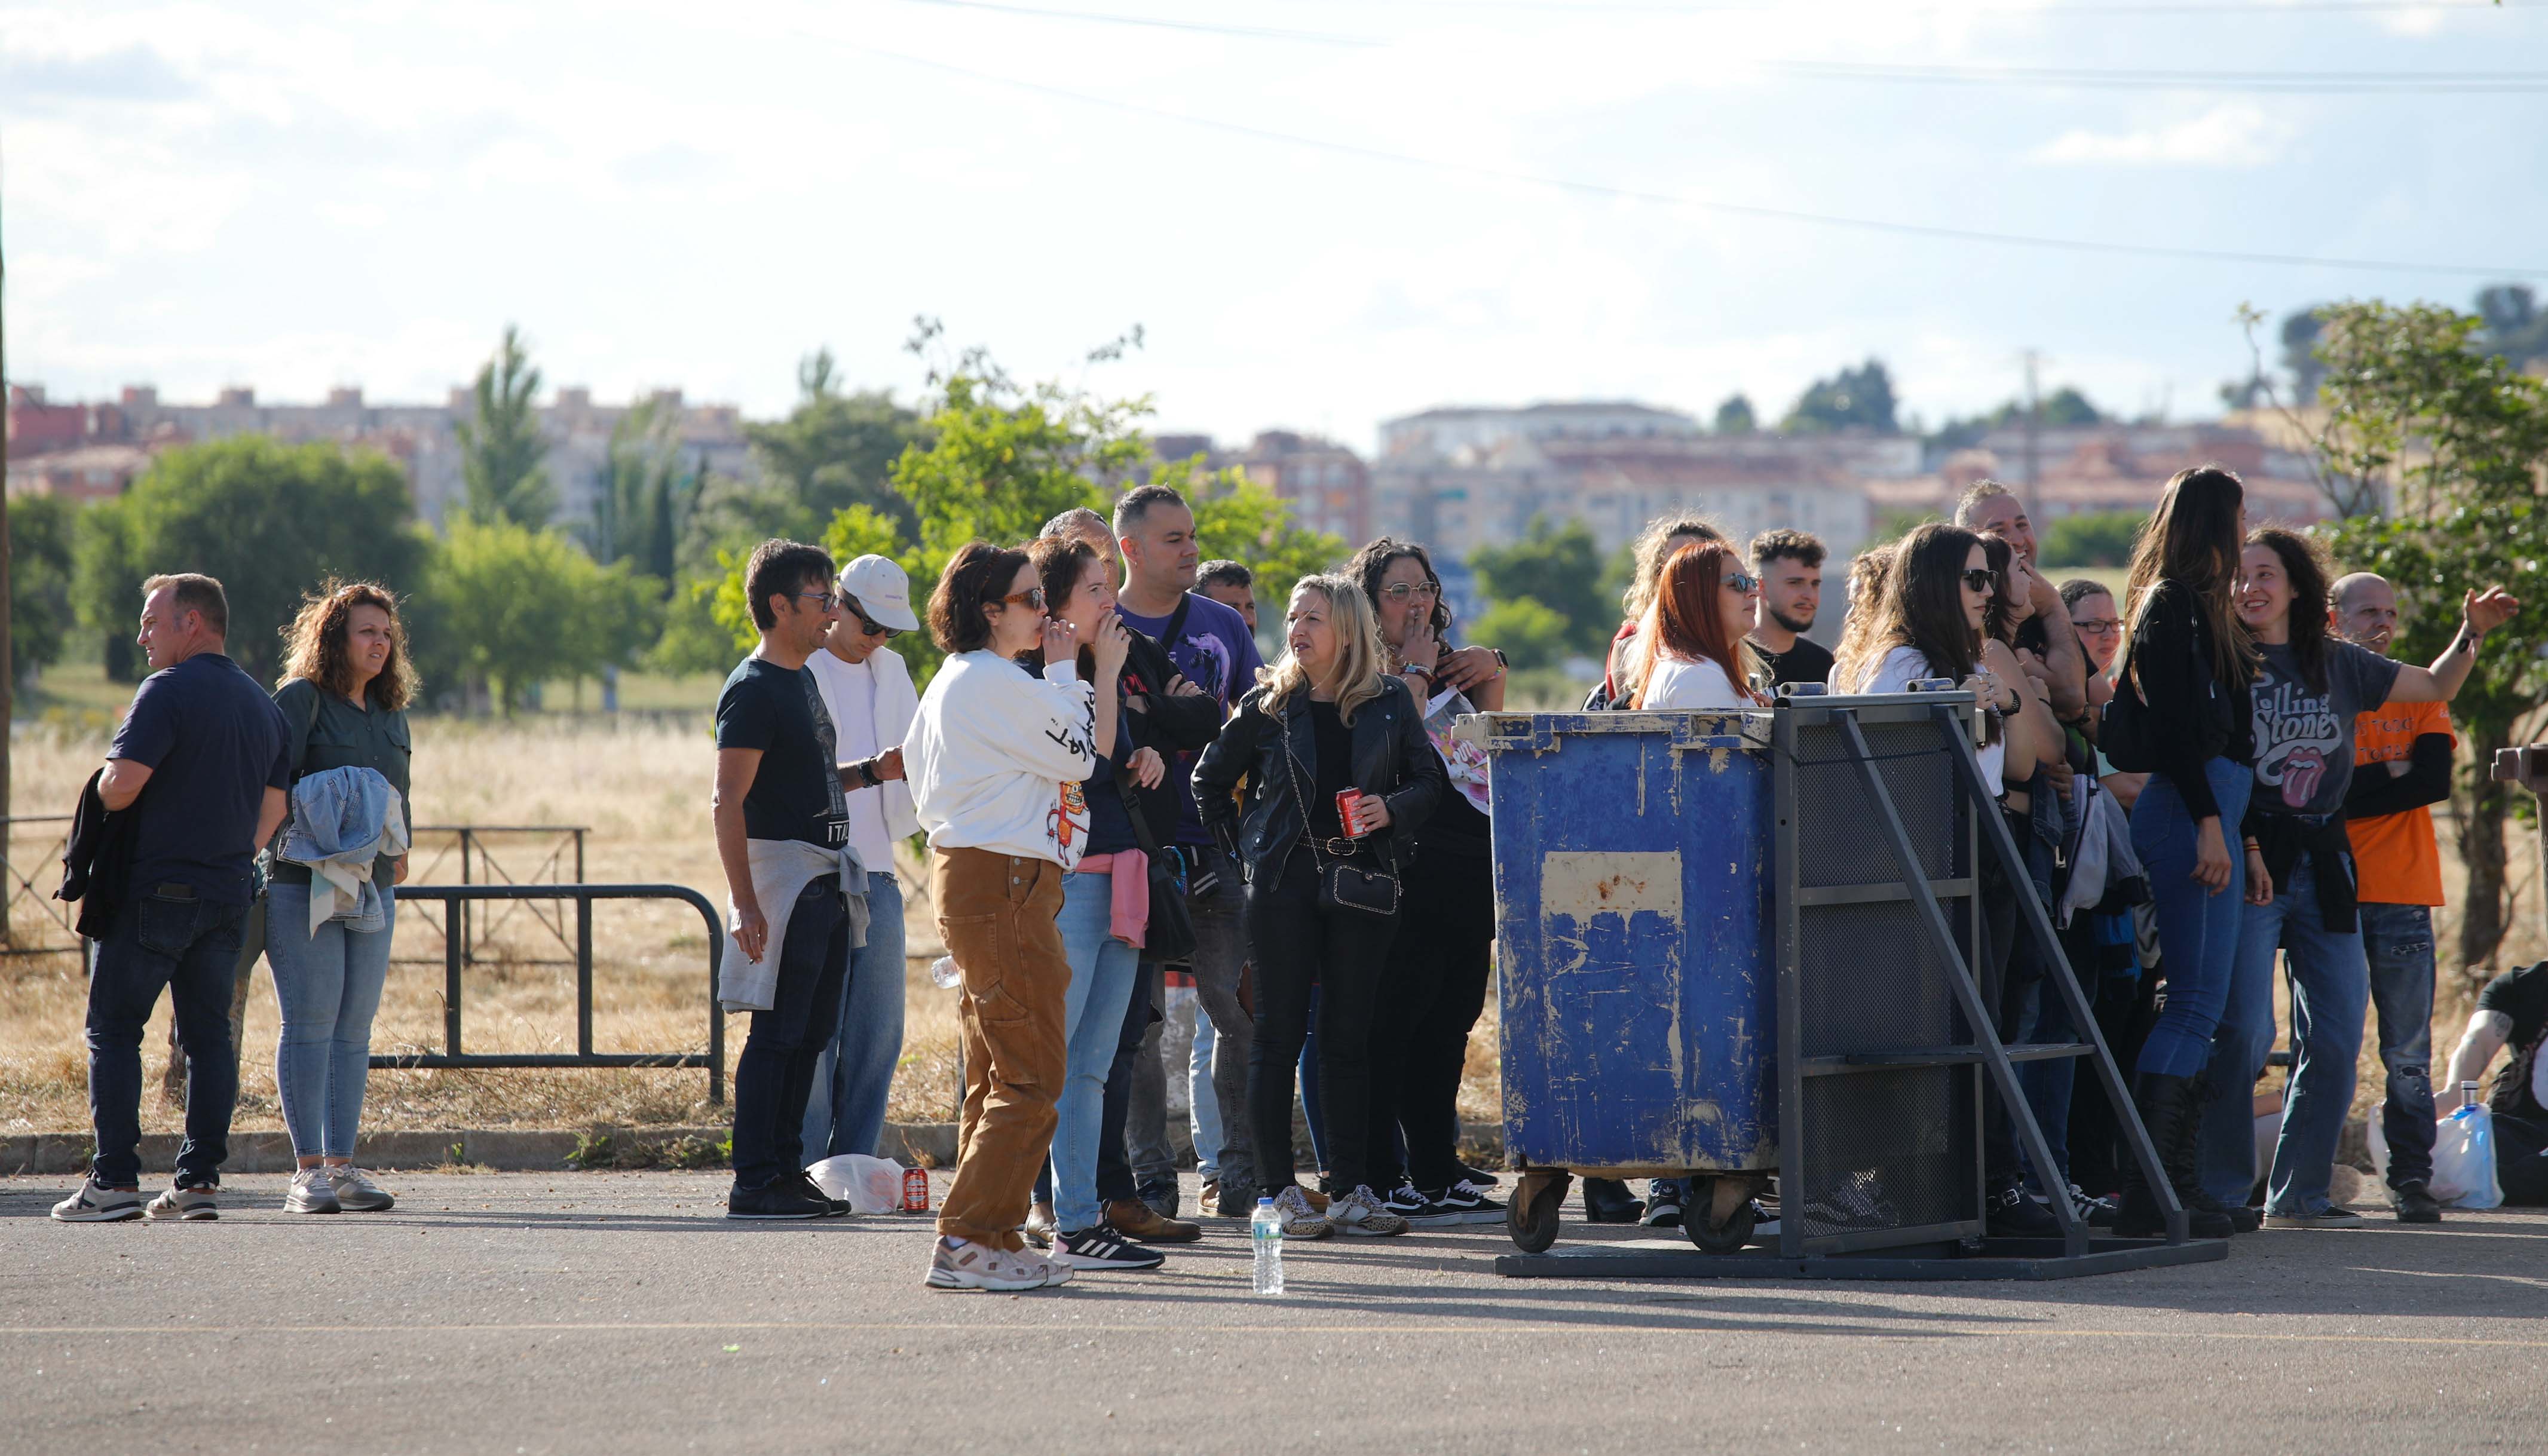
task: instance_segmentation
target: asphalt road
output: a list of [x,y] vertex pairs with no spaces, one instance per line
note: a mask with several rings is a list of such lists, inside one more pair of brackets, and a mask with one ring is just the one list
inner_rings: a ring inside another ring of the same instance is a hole
[[[63,1180],[0,1179],[0,1452],[401,1452],[902,1451],[1087,1452],[1633,1450],[2458,1452],[2548,1447],[2548,1215],[2456,1215],[2441,1228],[2262,1232],[2237,1239],[2227,1262],[2051,1283],[1974,1285],[1512,1281],[1492,1272],[1502,1228],[1294,1247],[1287,1298],[1251,1296],[1243,1225],[1220,1222],[1158,1274],[1096,1276],[1022,1297],[922,1289],[929,1230],[918,1217],[745,1227],[720,1221],[722,1177],[704,1174],[390,1175],[403,1204],[388,1215],[288,1218],[279,1176],[234,1177],[221,1224],[57,1226],[43,1217]],[[1567,1226],[1568,1243],[1639,1233]]]

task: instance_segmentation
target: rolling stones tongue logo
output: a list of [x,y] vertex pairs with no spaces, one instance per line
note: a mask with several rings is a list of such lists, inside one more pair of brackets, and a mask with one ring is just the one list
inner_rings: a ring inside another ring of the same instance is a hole
[[2294,808],[2306,808],[2317,792],[2325,773],[2325,758],[2317,748],[2294,749],[2284,761],[2281,786],[2284,803]]

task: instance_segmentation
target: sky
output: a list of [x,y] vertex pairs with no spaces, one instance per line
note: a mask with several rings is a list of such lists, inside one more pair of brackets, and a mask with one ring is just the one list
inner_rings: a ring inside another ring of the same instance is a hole
[[[1871,355],[1887,362],[1906,410],[1930,420],[1991,407],[2022,388],[2024,352],[2109,410],[2199,418],[2249,361],[2236,314],[2359,296],[2468,303],[2483,283],[2525,271],[2548,287],[2548,3],[2367,5],[2335,0],[1999,0],[1999,4],[1625,0],[851,0],[845,3],[17,3],[0,0],[0,215],[9,375],[65,400],[147,382],[178,403],[240,383],[279,403],[358,384],[374,402],[439,402],[518,323],[551,385],[586,385],[602,401],[667,386],[768,417],[792,402],[799,358],[828,346],[848,383],[919,396],[929,362],[905,350],[916,316],[943,319],[948,344],[985,346],[1013,375],[1154,399],[1156,426],[1242,440],[1260,428],[1312,429],[1370,450],[1380,419],[1439,405],[1619,397],[1704,413],[1738,390],[1773,416],[1812,379]],[[2032,246],[1907,228],[2255,256],[2242,260]],[[1087,354],[1138,325],[1142,344],[1110,363]]]

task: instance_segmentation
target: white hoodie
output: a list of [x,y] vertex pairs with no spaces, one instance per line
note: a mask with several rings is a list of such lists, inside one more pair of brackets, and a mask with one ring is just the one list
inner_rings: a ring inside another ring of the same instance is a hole
[[1093,685],[1077,680],[1073,663],[1056,663],[1042,680],[987,649],[955,655],[946,661],[922,697],[904,748],[904,765],[918,819],[934,850],[965,848],[1051,861],[1068,870],[1085,851],[1089,817],[1081,784],[1095,769]]

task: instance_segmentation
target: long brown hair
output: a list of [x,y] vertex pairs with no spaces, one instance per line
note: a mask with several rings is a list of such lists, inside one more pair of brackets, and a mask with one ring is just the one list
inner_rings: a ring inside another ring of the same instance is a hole
[[309,680],[324,693],[345,698],[352,697],[355,679],[350,652],[350,615],[357,606],[376,606],[389,616],[391,646],[382,668],[365,686],[365,695],[376,708],[402,711],[414,699],[419,684],[410,662],[407,636],[394,593],[374,582],[346,582],[330,577],[307,596],[284,634],[286,645],[285,678]]
[[1887,616],[1882,604],[1891,592],[1890,580],[1901,548],[1897,541],[1866,547],[1852,561],[1848,583],[1848,598],[1840,642],[1835,653],[1835,690],[1850,690],[1864,676],[1861,667],[1879,661],[1886,649],[1877,645],[1877,633]]
[[2221,683],[2243,688],[2256,675],[2260,656],[2234,608],[2232,595],[2241,546],[2238,523],[2244,489],[2238,477],[2224,466],[2206,465],[2181,470],[2165,484],[2159,501],[2138,534],[2127,583],[2127,610],[2135,630],[2162,582],[2172,582],[2193,592],[2207,620],[2213,668]]
[[1639,661],[1633,703],[1642,708],[1656,656],[1666,654],[1690,662],[1705,660],[1718,666],[1738,693],[1757,698],[1750,685],[1756,659],[1746,639],[1725,633],[1718,597],[1726,576],[1743,571],[1741,559],[1722,541],[1704,540],[1685,543],[1667,560],[1656,582],[1656,591],[1631,647]]
[[[1063,604],[1076,590],[1090,567],[1100,564],[1098,554],[1085,541],[1068,537],[1046,536],[1038,538],[1026,548],[1029,561],[1035,569],[1046,599],[1047,615],[1061,620]],[[1082,645],[1075,660],[1083,682],[1095,682],[1094,654],[1092,648]],[[1039,673],[1045,667],[1041,645],[1025,656]]]
[[2329,637],[2327,609],[2330,569],[2324,548],[2310,536],[2279,526],[2267,525],[2250,530],[2245,545],[2270,548],[2279,559],[2293,596],[2288,611],[2288,642],[2306,684],[2315,692],[2326,691]]
[[1631,545],[1632,571],[1622,594],[1624,620],[1641,621],[1652,600],[1673,538],[1685,536],[1704,541],[1725,541],[1722,530],[1701,516],[1661,516],[1651,520]]
[[1919,526],[1895,548],[1881,589],[1866,605],[1872,613],[1865,640],[1844,645],[1855,654],[1844,661],[1846,690],[1861,690],[1888,652],[1909,647],[1926,659],[1930,676],[1961,682],[1977,670],[1983,643],[1964,618],[1960,579],[1972,549],[1985,539],[1970,531],[1940,521]]

